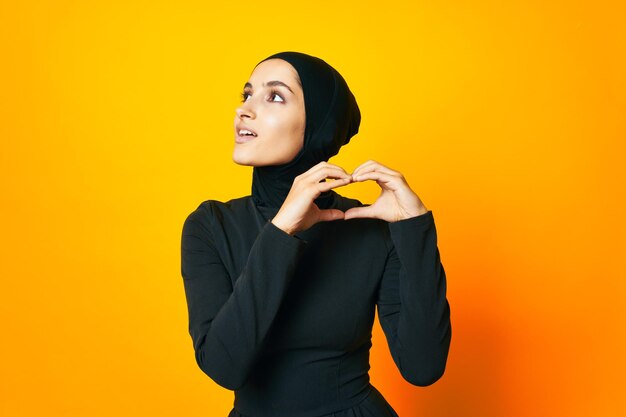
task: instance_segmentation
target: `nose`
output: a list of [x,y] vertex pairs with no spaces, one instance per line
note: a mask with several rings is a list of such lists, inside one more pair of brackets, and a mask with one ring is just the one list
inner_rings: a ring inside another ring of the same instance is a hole
[[241,119],[245,117],[247,117],[253,119],[255,118],[255,114],[249,107],[248,109],[247,103],[243,103],[243,104],[239,106],[236,110],[236,112],[237,118]]

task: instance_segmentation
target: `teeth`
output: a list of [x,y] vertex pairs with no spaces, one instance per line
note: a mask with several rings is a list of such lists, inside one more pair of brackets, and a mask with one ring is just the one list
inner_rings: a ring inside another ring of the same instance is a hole
[[240,135],[248,135],[257,136],[254,133],[246,129],[241,129],[239,132]]

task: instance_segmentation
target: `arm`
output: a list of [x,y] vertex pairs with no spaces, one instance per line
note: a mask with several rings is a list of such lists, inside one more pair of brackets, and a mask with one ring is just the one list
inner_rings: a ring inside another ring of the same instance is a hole
[[444,374],[451,338],[450,308],[446,296],[446,278],[444,269],[440,261],[435,224],[431,210],[424,214],[394,222],[388,223],[392,244],[383,275],[377,303],[379,320],[386,337],[392,357],[403,377],[413,385],[426,386],[435,382]]
[[236,390],[244,384],[276,315],[284,295],[307,241],[291,236],[270,222],[265,224],[258,235],[249,253],[247,261],[234,287],[217,251],[200,207],[188,216],[183,227],[181,247],[181,272],[183,277],[189,317],[189,332],[192,338],[196,361],[201,370],[217,383],[230,390]]

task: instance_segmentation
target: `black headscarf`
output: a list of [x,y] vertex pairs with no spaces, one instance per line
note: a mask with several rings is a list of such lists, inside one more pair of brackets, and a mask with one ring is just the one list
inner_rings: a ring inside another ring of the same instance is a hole
[[[280,208],[288,195],[295,177],[322,161],[326,161],[337,153],[342,146],[350,141],[351,137],[358,133],[361,117],[360,111],[355,98],[344,79],[335,69],[321,59],[304,53],[290,51],[277,53],[262,60],[257,65],[269,59],[278,58],[285,60],[295,68],[299,75],[303,90],[306,118],[303,147],[293,160],[281,165],[253,167],[252,197],[257,205],[267,207]],[[321,194],[314,202],[321,209],[329,208],[333,203],[334,191],[330,190]]]

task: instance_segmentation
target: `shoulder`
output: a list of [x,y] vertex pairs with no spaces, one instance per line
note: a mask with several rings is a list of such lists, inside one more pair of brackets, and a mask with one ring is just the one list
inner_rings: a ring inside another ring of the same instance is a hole
[[216,223],[222,223],[225,217],[228,217],[244,210],[250,202],[250,196],[245,196],[223,201],[212,199],[203,201],[192,211],[187,216],[184,223],[184,228],[193,227],[200,227],[209,232]]

